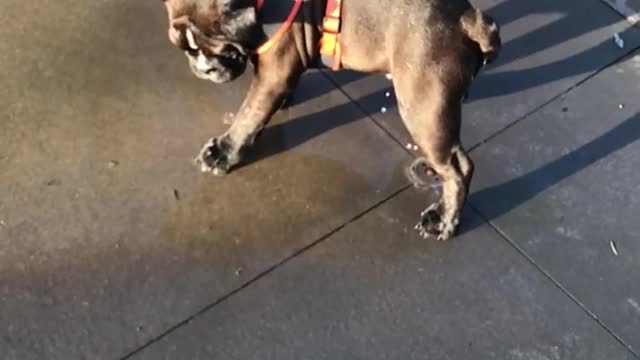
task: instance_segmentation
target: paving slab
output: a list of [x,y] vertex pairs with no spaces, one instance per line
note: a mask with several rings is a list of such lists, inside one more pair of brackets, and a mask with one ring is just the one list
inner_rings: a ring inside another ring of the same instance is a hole
[[638,225],[640,178],[640,104],[637,100],[640,89],[640,53],[601,73],[472,153],[478,165],[470,202],[535,261],[638,353],[640,349],[640,273],[637,268],[640,261],[640,229]]
[[[406,226],[424,206],[425,194],[408,190],[291,261],[185,326],[137,354],[133,359],[244,359],[403,359],[492,359],[509,360],[532,359],[633,359],[632,355],[512,247],[487,226],[479,226],[450,242],[442,243],[417,239],[412,228]],[[475,214],[467,212],[465,224],[482,224]]]
[[405,186],[403,169],[411,159],[383,131],[367,120],[325,77],[313,72],[303,81],[294,106],[278,114],[273,126],[265,131],[248,165],[222,179],[200,174],[191,162],[204,142],[224,130],[223,115],[237,107],[247,86],[247,77],[234,84],[218,87],[192,77],[183,54],[170,46],[166,36],[166,16],[161,2],[64,0],[54,3],[13,1],[3,4],[0,61],[3,66],[0,94],[0,285],[0,356],[3,360],[116,359],[242,285],[261,272]]
[[[640,29],[635,28],[600,0],[571,0],[567,1],[545,0],[532,1],[522,0],[475,0],[472,4],[484,10],[501,24],[501,32],[504,45],[501,55],[496,62],[485,69],[474,82],[463,110],[462,140],[465,146],[472,147],[586,78],[640,44]],[[393,92],[389,81],[382,76],[367,76],[347,71],[336,73],[327,72],[368,113],[405,145],[409,140],[409,136],[399,116],[394,96],[386,97],[387,92]],[[620,33],[625,42],[625,49],[618,48],[612,39],[615,32]],[[384,113],[380,110],[384,107],[388,110]]]

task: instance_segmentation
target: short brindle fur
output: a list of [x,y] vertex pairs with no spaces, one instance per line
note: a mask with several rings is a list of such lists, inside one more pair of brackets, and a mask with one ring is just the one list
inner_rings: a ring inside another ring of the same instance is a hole
[[[433,235],[440,240],[447,240],[454,235],[466,200],[474,166],[460,143],[461,108],[463,99],[471,82],[481,68],[497,56],[501,46],[498,26],[492,19],[472,7],[467,0],[343,0],[342,25],[339,41],[342,49],[342,64],[344,68],[362,72],[391,74],[401,116],[430,169],[442,180],[442,198],[423,212],[418,228],[423,236]],[[230,128],[223,134],[208,141],[196,159],[202,171],[222,175],[240,162],[242,151],[253,143],[255,137],[294,89],[305,70],[317,64],[318,54],[317,44],[321,33],[321,21],[326,0],[306,0],[293,26],[269,51],[259,56],[252,55],[253,51],[267,39],[255,7],[256,0],[164,0],[169,16],[169,39],[187,55],[192,72],[200,78],[219,83],[231,81],[243,73],[251,60],[254,66],[254,78],[248,93]],[[291,7],[291,1],[266,0],[267,6]]]

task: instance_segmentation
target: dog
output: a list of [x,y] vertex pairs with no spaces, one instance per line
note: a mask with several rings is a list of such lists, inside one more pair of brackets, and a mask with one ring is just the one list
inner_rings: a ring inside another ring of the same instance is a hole
[[[423,237],[432,236],[439,240],[447,240],[454,236],[467,198],[474,165],[460,143],[461,107],[469,86],[482,67],[497,57],[501,47],[499,27],[493,19],[475,8],[466,0],[342,0],[340,6],[340,24],[335,46],[340,50],[339,67],[360,72],[386,74],[392,80],[401,117],[430,170],[438,176],[442,184],[442,199],[425,209],[416,228]],[[243,150],[252,145],[256,136],[293,91],[302,74],[309,68],[326,66],[319,48],[322,40],[327,14],[327,0],[164,0],[169,20],[169,40],[186,54],[192,72],[199,78],[218,83],[230,82],[245,72],[248,63],[252,62],[254,74],[252,84],[230,128],[223,134],[209,140],[194,161],[203,171],[219,175],[225,174],[241,161]]]

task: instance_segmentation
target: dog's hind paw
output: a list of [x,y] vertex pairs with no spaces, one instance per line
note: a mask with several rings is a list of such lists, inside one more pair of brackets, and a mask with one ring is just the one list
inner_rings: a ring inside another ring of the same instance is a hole
[[421,221],[414,227],[418,231],[421,237],[426,238],[433,236],[438,236],[441,232],[442,223],[439,209],[441,205],[434,203],[426,209],[421,213]]
[[218,176],[225,175],[238,160],[238,156],[237,152],[233,150],[232,146],[228,142],[223,139],[212,138],[212,139],[208,141],[200,152],[198,156],[194,159],[194,163],[199,167],[202,172],[209,173]]
[[419,231],[420,236],[426,239],[431,236],[435,237],[438,241],[446,241],[453,237],[455,230],[455,225],[445,223],[442,218],[441,212],[442,208],[442,204],[438,203],[434,203],[421,213],[421,220],[414,228]]
[[443,224],[442,228],[440,232],[437,237],[438,242],[439,241],[446,241],[454,237],[456,229],[457,228],[453,225],[449,224]]

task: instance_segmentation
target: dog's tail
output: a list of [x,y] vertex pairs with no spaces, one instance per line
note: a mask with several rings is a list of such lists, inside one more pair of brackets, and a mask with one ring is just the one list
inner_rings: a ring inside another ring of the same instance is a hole
[[498,55],[502,46],[499,27],[497,23],[490,17],[479,10],[471,8],[463,14],[460,21],[462,29],[470,39],[478,44],[484,56],[485,63],[489,63],[495,59]]

